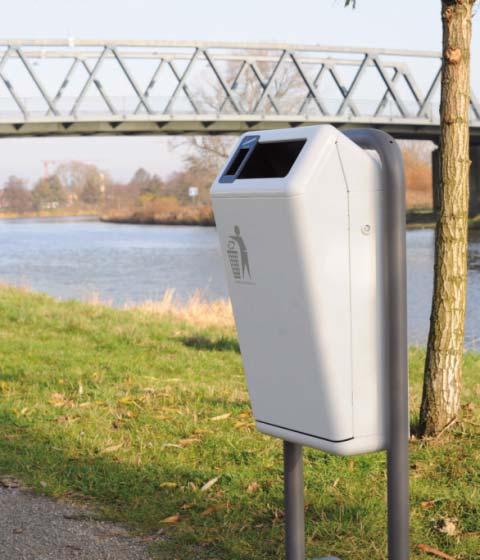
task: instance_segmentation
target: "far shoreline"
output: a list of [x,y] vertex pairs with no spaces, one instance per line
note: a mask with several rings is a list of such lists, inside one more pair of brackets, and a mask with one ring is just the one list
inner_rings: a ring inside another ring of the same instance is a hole
[[[215,222],[212,216],[205,216],[200,219],[195,217],[177,216],[176,214],[159,217],[132,215],[110,216],[91,210],[63,212],[59,211],[46,211],[19,213],[4,213],[0,212],[0,220],[37,219],[62,218],[74,218],[79,217],[92,218],[104,223],[123,225],[168,226],[184,226],[215,227]],[[408,210],[406,214],[406,230],[429,229],[435,229],[435,217],[433,212],[429,210]],[[469,230],[480,230],[480,214],[469,219]]]
[[203,221],[184,219],[139,219],[124,217],[126,218],[119,218],[99,216],[99,221],[106,223],[110,223],[122,225],[134,225],[157,226],[187,226],[210,227],[216,227],[214,220],[203,220]]
[[36,211],[20,213],[14,212],[0,212],[0,219],[3,220],[29,219],[36,218],[58,218],[81,217],[91,217],[98,218],[99,216],[98,212],[93,210],[77,211],[51,211],[46,210],[42,211]]

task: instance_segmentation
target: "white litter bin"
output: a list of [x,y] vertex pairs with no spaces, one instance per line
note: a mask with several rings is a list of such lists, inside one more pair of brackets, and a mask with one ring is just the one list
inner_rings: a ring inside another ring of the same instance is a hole
[[384,342],[385,318],[383,205],[384,187],[379,159],[371,152],[363,150],[332,126],[323,125],[253,133],[242,136],[212,188],[213,205],[254,416],[258,430],[285,440],[342,455],[347,455],[385,449],[387,444],[387,378]]

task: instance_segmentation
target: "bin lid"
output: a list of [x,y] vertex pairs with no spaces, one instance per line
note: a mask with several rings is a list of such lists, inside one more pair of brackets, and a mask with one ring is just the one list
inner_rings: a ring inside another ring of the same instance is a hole
[[331,125],[317,125],[288,129],[272,130],[249,133],[242,135],[214,183],[211,192],[212,198],[236,197],[289,197],[302,194],[323,166],[332,158],[343,158],[348,155],[345,150],[339,151],[337,144],[348,144],[348,152],[352,151],[362,158],[374,159]]

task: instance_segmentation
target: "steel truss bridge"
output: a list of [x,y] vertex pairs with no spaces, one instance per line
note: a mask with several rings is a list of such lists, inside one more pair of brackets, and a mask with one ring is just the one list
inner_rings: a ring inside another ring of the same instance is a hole
[[[130,41],[70,40],[0,40],[0,136],[88,135],[93,134],[232,134],[259,129],[328,123],[338,126],[372,126],[386,130],[398,138],[437,139],[439,132],[439,100],[441,57],[439,52],[353,48],[273,43],[246,43],[167,41]],[[470,110],[472,142],[480,143],[480,105],[472,89]]]

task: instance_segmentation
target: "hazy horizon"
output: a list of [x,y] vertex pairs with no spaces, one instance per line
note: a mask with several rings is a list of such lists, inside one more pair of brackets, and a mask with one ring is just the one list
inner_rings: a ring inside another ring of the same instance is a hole
[[[44,161],[50,161],[49,171],[53,172],[57,165],[69,161],[79,161],[97,166],[100,170],[108,172],[115,182],[123,183],[129,181],[137,169],[142,167],[152,174],[156,174],[165,179],[183,166],[180,148],[173,148],[169,139],[162,137],[140,136],[133,137],[121,136],[113,137],[89,136],[91,137],[35,138],[1,139],[8,147],[8,165],[3,160],[0,169],[0,188],[9,176],[14,175],[26,181],[28,188],[32,188],[35,181],[44,175]],[[156,147],[162,157],[154,158]],[[25,166],[25,153],[29,154],[29,160]],[[118,158],[118,151],[122,152],[122,157]],[[5,155],[5,148],[1,151]],[[165,154],[170,158],[169,162]]]

